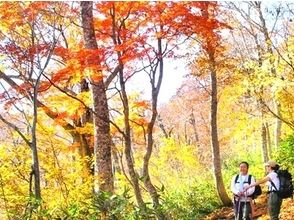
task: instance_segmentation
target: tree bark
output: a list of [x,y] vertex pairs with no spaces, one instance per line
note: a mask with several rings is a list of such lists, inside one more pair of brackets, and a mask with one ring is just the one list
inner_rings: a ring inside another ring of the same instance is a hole
[[266,126],[264,122],[262,122],[261,129],[262,146],[263,160],[264,164],[265,163],[269,160],[268,153],[267,138]]
[[272,149],[271,138],[269,126],[267,122],[265,123],[266,131],[267,145],[269,159],[270,158],[272,157]]
[[[214,174],[217,192],[222,203],[226,206],[228,206],[232,204],[231,200],[228,195],[225,188],[224,183],[222,176],[221,162],[219,142],[218,135],[217,116],[218,106],[218,94],[217,79],[215,54],[217,45],[217,42],[213,42],[215,39],[212,37],[216,34],[211,30],[205,41],[203,47],[207,54],[210,66],[209,67],[211,84],[210,101],[210,137],[212,152],[212,157]],[[205,8],[202,11],[202,15],[207,18],[215,17],[209,10],[209,2],[206,2]]]
[[124,116],[125,133],[124,137],[125,143],[125,155],[129,174],[132,182],[132,186],[135,194],[136,200],[140,208],[145,209],[145,204],[142,197],[140,188],[139,184],[138,175],[134,167],[134,162],[132,156],[131,147],[132,143],[131,138],[131,130],[129,118],[129,104],[127,95],[125,85],[123,74],[123,70],[122,68],[119,72],[119,77],[121,89],[121,97],[123,104],[123,108],[124,108],[123,112]]
[[212,152],[212,156],[214,168],[214,173],[216,184],[216,186],[219,197],[224,205],[228,206],[231,205],[231,200],[228,196],[225,188],[222,176],[221,162],[220,153],[219,142],[218,138],[217,117],[218,103],[217,96],[218,92],[217,87],[217,80],[215,66],[215,62],[213,54],[209,53],[209,57],[211,64],[210,76],[211,80],[211,103],[210,122],[211,142]]
[[[126,85],[124,77],[124,65],[121,60],[122,55],[125,51],[117,51],[117,54],[119,62],[119,71],[118,69],[120,88],[121,88],[120,93],[120,97],[123,105],[124,125],[124,133],[123,131],[124,145],[125,145],[124,150],[126,161],[128,169],[128,173],[130,176],[130,180],[135,196],[138,205],[141,209],[145,209],[145,204],[143,200],[139,183],[139,176],[135,169],[134,162],[132,155],[132,145],[131,132],[129,107],[129,103],[128,96],[126,90]],[[120,27],[117,27],[115,2],[113,2],[110,12],[112,19],[112,37],[114,45],[121,45],[122,43],[121,34],[121,27],[125,27],[125,20],[121,21]]]
[[[99,190],[109,192],[114,192],[113,174],[112,170],[111,149],[110,125],[109,116],[109,112],[104,81],[100,80],[99,82],[91,82],[93,87],[91,87],[93,96],[94,116],[94,124],[95,130],[94,141],[95,169],[95,174],[98,178]],[[93,2],[85,1],[81,3],[81,8],[82,26],[85,44],[86,49],[91,49],[95,50],[99,48],[98,47],[96,40],[93,21]],[[97,74],[101,74],[98,71]],[[97,62],[97,66],[99,65]]]
[[276,121],[275,134],[275,146],[276,150],[279,148],[280,144],[281,137],[282,121],[280,120],[281,114],[281,106],[279,102],[278,101],[274,102],[276,103],[276,112],[278,113],[276,113],[278,117],[276,117]]
[[120,162],[119,153],[116,148],[113,142],[112,153],[113,159],[114,173],[117,173],[122,174],[122,170],[120,166]]
[[166,130],[162,120],[159,114],[158,116],[158,120],[159,126],[163,133],[165,138],[169,138],[170,137]]
[[195,144],[198,146],[199,140],[199,138],[197,130],[195,117],[193,111],[190,116],[190,123],[192,124],[194,135]]
[[39,160],[38,156],[37,139],[36,134],[37,116],[38,116],[37,111],[37,103],[36,101],[37,99],[39,79],[40,79],[41,75],[40,75],[38,79],[37,84],[34,89],[33,104],[33,116],[32,133],[32,137],[31,146],[33,163],[32,168],[34,179],[34,187],[35,197],[37,200],[41,200],[41,194],[40,177]]
[[[144,156],[143,163],[143,174],[144,184],[148,191],[152,199],[153,203],[154,206],[157,212],[157,218],[161,220],[165,219],[164,215],[159,208],[160,204],[159,199],[159,195],[156,189],[151,180],[149,172],[149,163],[153,149],[154,142],[153,137],[153,130],[158,113],[157,110],[157,105],[158,97],[162,81],[163,75],[163,69],[164,65],[163,60],[162,54],[163,56],[162,47],[162,40],[159,38],[157,41],[158,51],[157,58],[159,62],[159,70],[157,84],[156,82],[155,75],[156,77],[156,72],[152,72],[151,75],[152,75],[151,80],[150,79],[152,90],[151,88],[152,106],[152,113],[151,118],[147,126],[147,141],[146,152]],[[162,27],[161,25],[161,29],[162,31]],[[156,71],[156,67],[154,71]]]
[[[81,134],[82,148],[83,154],[82,156],[91,158],[93,154],[93,146],[91,146],[91,144],[90,140],[92,135],[88,134]],[[79,120],[80,122],[80,126],[82,127],[89,123],[93,124],[93,115],[89,108],[86,108],[84,113]],[[86,79],[82,79],[81,83],[80,84],[80,91],[81,93],[90,91],[89,84]]]
[[[94,175],[94,172],[91,163],[90,158],[92,158],[94,151],[93,152],[94,147],[90,145],[92,144],[90,140],[91,140],[92,135],[88,134],[82,134],[77,131],[72,134],[74,144],[78,144],[77,151],[79,155],[82,159],[86,159],[87,160],[83,161],[84,171],[89,174]],[[83,127],[88,123],[94,124],[93,123],[93,117],[92,113],[89,108],[84,108],[85,110],[84,114],[79,118],[75,120],[74,121],[74,126],[75,128],[79,127]],[[80,92],[86,92],[90,91],[88,83],[86,79],[82,79],[80,83]]]

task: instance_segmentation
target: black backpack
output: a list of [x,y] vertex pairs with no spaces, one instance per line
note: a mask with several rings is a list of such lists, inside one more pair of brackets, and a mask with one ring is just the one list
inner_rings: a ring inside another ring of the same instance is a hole
[[[256,184],[255,189],[252,195],[248,196],[251,197],[253,199],[255,199],[260,195],[262,194],[262,190],[260,186],[258,184],[257,186]],[[248,182],[244,182],[244,183],[248,183],[250,186],[251,182],[252,175],[249,175],[248,180]],[[237,182],[239,177],[239,173],[237,176],[236,174],[235,183],[236,184]]]
[[288,170],[279,170],[275,171],[277,173],[280,183],[280,188],[278,191],[275,185],[272,181],[270,181],[272,185],[275,189],[276,190],[279,197],[283,199],[288,198],[294,197],[293,196],[293,186],[292,177],[291,173],[288,172]]

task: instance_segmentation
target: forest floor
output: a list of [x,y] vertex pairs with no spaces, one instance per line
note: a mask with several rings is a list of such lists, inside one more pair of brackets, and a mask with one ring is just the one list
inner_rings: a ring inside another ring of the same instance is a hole
[[[266,195],[263,195],[256,199],[254,219],[259,220],[268,220],[270,219],[268,215],[267,214],[267,201]],[[228,220],[232,220],[234,219],[234,215],[233,208],[228,207],[224,207],[222,208],[217,210],[204,218],[200,219],[203,220],[224,220],[224,219]],[[280,220],[293,220],[294,218],[294,200],[292,199],[285,199],[287,200],[283,200],[283,204],[282,204]]]

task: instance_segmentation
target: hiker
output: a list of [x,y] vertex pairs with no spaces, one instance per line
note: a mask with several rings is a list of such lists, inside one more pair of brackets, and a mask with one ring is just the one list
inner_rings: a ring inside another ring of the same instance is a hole
[[234,203],[235,219],[238,220],[244,219],[248,220],[252,219],[252,199],[250,196],[254,193],[255,189],[256,188],[252,187],[246,191],[244,191],[245,187],[255,183],[255,179],[252,175],[248,175],[249,164],[244,161],[239,164],[240,173],[232,178],[231,185],[231,191],[233,192],[234,196]]
[[280,188],[280,181],[276,172],[279,168],[279,165],[274,161],[270,160],[265,164],[266,168],[267,176],[262,179],[250,184],[250,185],[244,187],[244,193],[248,190],[253,191],[250,189],[260,184],[267,182],[268,190],[268,210],[271,220],[279,220],[279,215],[282,202],[282,198],[279,197],[277,192]]

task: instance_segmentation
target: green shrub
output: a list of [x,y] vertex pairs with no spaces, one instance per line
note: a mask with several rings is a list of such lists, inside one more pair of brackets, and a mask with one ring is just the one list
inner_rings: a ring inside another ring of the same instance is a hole
[[165,192],[163,199],[163,208],[165,212],[169,219],[180,219],[185,220],[196,219],[202,216],[211,212],[216,208],[220,206],[219,200],[213,185],[212,181],[201,181],[203,182],[198,182],[194,185],[184,190],[180,191],[175,189]]
[[294,160],[294,134],[290,135],[285,139],[283,141],[282,139],[279,149],[275,152],[274,157],[275,159],[281,166],[290,168],[293,172]]

